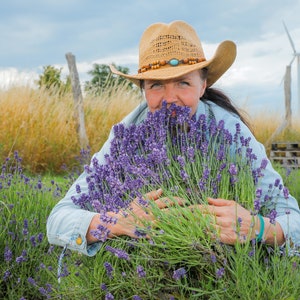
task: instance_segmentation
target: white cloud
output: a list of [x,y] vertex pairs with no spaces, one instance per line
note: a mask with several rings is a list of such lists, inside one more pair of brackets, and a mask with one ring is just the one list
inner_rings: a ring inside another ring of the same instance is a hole
[[14,68],[7,68],[3,69],[0,69],[0,89],[5,90],[10,88],[14,86],[27,86],[34,87],[36,86],[35,82],[39,77],[37,72],[33,71],[19,71],[18,69]]

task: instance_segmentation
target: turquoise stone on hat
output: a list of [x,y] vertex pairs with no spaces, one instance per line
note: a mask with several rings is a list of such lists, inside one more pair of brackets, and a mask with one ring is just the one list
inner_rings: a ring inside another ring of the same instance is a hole
[[179,60],[174,58],[170,60],[169,59],[169,64],[172,66],[178,66],[179,64]]

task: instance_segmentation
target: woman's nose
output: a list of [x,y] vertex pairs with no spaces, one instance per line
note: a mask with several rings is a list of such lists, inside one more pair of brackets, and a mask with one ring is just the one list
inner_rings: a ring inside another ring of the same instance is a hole
[[167,103],[172,103],[176,102],[177,99],[176,94],[174,87],[166,85],[165,88],[164,98]]

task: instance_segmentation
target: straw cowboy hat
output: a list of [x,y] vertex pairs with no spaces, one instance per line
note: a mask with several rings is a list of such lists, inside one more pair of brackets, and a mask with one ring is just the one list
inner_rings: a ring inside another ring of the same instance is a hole
[[113,73],[124,77],[130,80],[134,83],[139,86],[140,80],[164,80],[176,78],[198,69],[207,68],[208,70],[207,86],[210,86],[218,80],[234,62],[236,55],[236,45],[231,41],[223,41],[218,47],[212,59],[206,60],[199,37],[195,31],[190,25],[183,21],[174,21],[169,24],[161,23],[156,23],[149,26],[144,32],[140,40],[139,57],[139,66],[138,73],[134,75],[125,74],[119,71],[112,65],[110,67]]

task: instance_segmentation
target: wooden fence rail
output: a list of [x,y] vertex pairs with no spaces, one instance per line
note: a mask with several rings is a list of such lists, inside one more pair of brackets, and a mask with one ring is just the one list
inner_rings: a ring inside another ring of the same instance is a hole
[[300,142],[275,142],[271,144],[270,158],[271,162],[278,163],[282,165],[284,167],[296,168],[300,168]]

